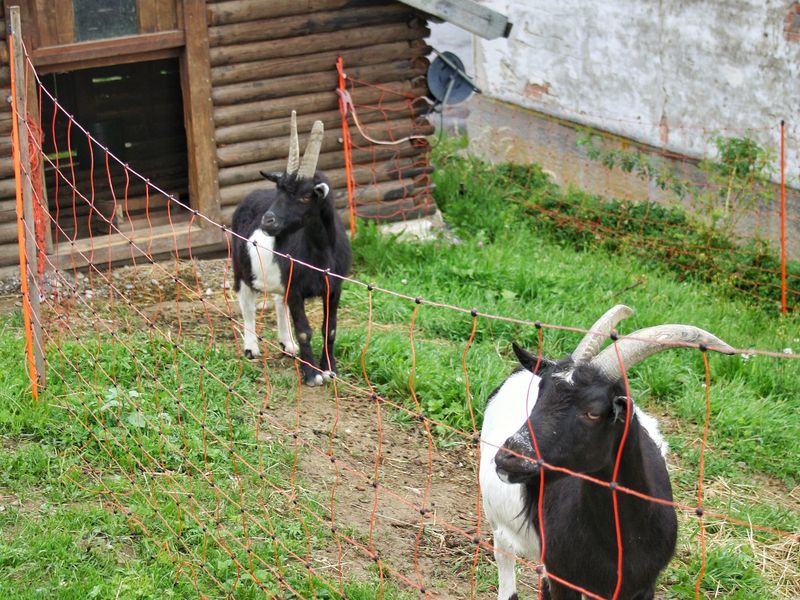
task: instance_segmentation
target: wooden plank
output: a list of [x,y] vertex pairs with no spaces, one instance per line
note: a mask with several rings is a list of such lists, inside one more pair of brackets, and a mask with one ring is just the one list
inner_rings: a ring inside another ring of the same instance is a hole
[[[268,162],[256,163],[250,163],[227,168],[220,171],[220,187],[255,181],[263,181],[259,171],[278,172],[285,170],[285,158],[279,158]],[[353,152],[354,165],[372,165],[378,162],[386,162],[396,159],[421,156],[425,151],[418,147],[412,146],[409,142],[398,146],[371,149],[357,150]],[[329,152],[321,154],[319,160],[319,169],[326,172],[344,168],[344,155],[340,148]]]
[[470,32],[489,40],[501,37],[509,37],[512,25],[506,16],[472,0],[399,0],[405,4],[411,6],[424,12],[454,24]]
[[[402,41],[375,45],[367,47],[343,50],[339,49],[328,52],[316,52],[312,54],[216,67],[211,70],[212,82],[215,87],[228,84],[322,71],[335,68],[336,60],[341,56],[347,67],[359,67],[401,59],[408,59],[429,54],[431,49],[421,40],[406,40]],[[0,71],[0,82],[2,76]]]
[[276,18],[293,15],[307,14],[313,12],[339,9],[367,5],[384,5],[393,0],[271,0],[267,2],[260,0],[234,0],[210,4],[208,8],[209,24],[214,25],[224,25],[248,21],[257,19]]
[[49,261],[58,264],[60,269],[77,269],[84,268],[91,264],[107,266],[110,258],[111,264],[118,264],[141,258],[151,260],[168,255],[173,255],[177,252],[185,255],[191,241],[192,252],[224,245],[224,236],[221,230],[215,227],[203,229],[196,225],[189,226],[188,221],[182,224],[166,225],[139,232],[132,236],[135,247],[122,234],[116,234],[77,241],[73,244],[63,242]]
[[[245,123],[216,129],[216,140],[220,146],[239,142],[280,137],[288,139],[289,131],[289,120],[285,116],[280,118],[256,123]],[[327,131],[341,126],[341,114],[338,109],[324,112],[298,115],[297,124],[299,130],[309,130],[315,120],[321,120]],[[407,101],[383,104],[381,108],[394,118],[407,115],[410,120],[412,116],[411,109]],[[384,119],[385,115],[381,111],[369,110],[359,115],[360,122],[367,124]]]
[[[181,45],[154,51],[147,51],[139,53],[119,55],[111,55],[93,59],[89,59],[80,61],[79,68],[84,69],[134,63],[140,63],[146,61],[155,61],[163,59],[180,57]],[[37,68],[38,74],[45,74],[64,71],[72,68],[70,62],[62,63],[59,62],[47,65],[43,65]]]
[[214,26],[209,28],[209,43],[213,46],[221,46],[263,40],[289,38],[323,32],[340,31],[346,29],[361,28],[391,22],[406,22],[414,16],[413,10],[398,2],[382,6],[363,7],[298,15],[274,19],[253,20],[230,25]]
[[386,42],[387,40],[400,41],[404,40],[421,39],[429,35],[429,29],[419,22],[407,23],[403,22],[378,25],[356,29],[311,34],[288,39],[268,40],[211,48],[211,66],[231,65],[244,62],[282,58],[303,54],[303,49],[309,50],[313,53],[369,46]]
[[72,69],[84,67],[83,62],[120,56],[120,55],[150,53],[163,50],[182,47],[185,43],[185,34],[181,29],[163,32],[146,34],[93,41],[81,42],[59,46],[53,46],[38,48],[31,52],[31,60],[36,67],[50,67],[69,64]]
[[[329,90],[333,92],[338,84],[338,75],[334,68],[321,72],[272,78],[272,79],[228,85],[214,88],[212,92],[212,97],[215,106],[219,106],[279,98],[297,94]],[[404,60],[348,69],[348,76],[374,84],[418,77],[424,75],[427,70],[427,58],[419,58],[412,60]]]
[[[4,39],[9,39],[5,36],[8,30],[10,8],[11,9],[15,6],[20,7],[21,21],[23,25],[22,31],[23,39],[29,52],[40,45],[39,28],[36,22],[36,9],[35,0],[5,0],[4,4],[6,9],[5,14],[6,19],[3,24],[3,29]],[[4,61],[8,63],[8,56],[7,51]]]
[[[379,187],[388,182],[400,182],[431,172],[432,168],[428,166],[416,166],[414,161],[407,159],[396,164],[388,163],[379,166],[376,170],[372,165],[353,169],[353,175],[356,185],[361,188],[368,187]],[[222,205],[238,204],[248,194],[253,191],[273,186],[262,179],[258,181],[249,182],[225,187],[221,191],[221,197]],[[344,168],[327,172],[331,185],[338,198],[337,206],[342,206],[342,202],[346,200],[346,174]]]
[[14,242],[16,244],[18,237],[18,230],[17,223],[14,221],[10,222],[0,223],[0,244],[5,244]]
[[139,32],[143,34],[146,33],[153,33],[158,31],[158,26],[157,11],[156,6],[159,0],[137,0],[137,13],[139,21]]
[[0,178],[4,179],[14,176],[14,170],[13,159],[10,157],[0,157]]
[[[284,171],[286,164],[286,157],[260,163],[251,163],[220,169],[219,179],[221,188],[231,185],[254,181],[264,181],[259,171],[274,172]],[[354,149],[352,155],[354,165],[369,165],[394,159],[406,158],[420,155],[425,151],[408,143],[403,144],[365,149]],[[330,152],[320,154],[318,165],[318,170],[325,171],[344,168],[344,155],[340,147]]]
[[[186,30],[186,2],[182,1],[184,5],[182,13],[177,6],[179,0],[159,0],[156,2],[157,10],[157,31],[164,31],[174,29],[182,29]],[[203,21],[205,24],[205,6],[203,6]]]
[[[217,149],[218,164],[223,167],[274,159],[284,156],[287,150],[285,139],[279,139],[239,143]],[[425,136],[434,133],[433,125],[427,124],[412,126],[407,119],[386,123],[386,130],[392,132],[391,138],[385,135],[380,136],[380,140],[400,139],[412,134]],[[342,134],[341,128],[325,132],[325,137],[322,143],[322,152],[328,152],[341,147],[340,138]],[[351,129],[351,135],[355,147],[372,144],[363,138],[356,129]],[[300,137],[302,148],[308,135],[305,131]],[[379,133],[371,132],[377,137]]]
[[[213,108],[215,124],[219,127],[278,118],[285,118],[295,108],[299,115],[338,109],[338,96],[330,90],[311,94],[288,95],[272,100],[238,104]],[[356,88],[351,94],[356,106],[380,101],[381,98],[390,99],[413,98],[424,94],[426,90],[423,82],[419,81],[415,83],[405,80],[397,82],[389,82],[382,84],[380,89],[364,86]]]
[[216,144],[214,136],[213,106],[211,100],[212,93],[205,7],[205,0],[183,0],[183,17],[186,29],[186,48],[181,58],[181,78],[184,102],[184,122],[186,131],[189,168],[189,190],[192,206],[214,221],[219,219],[219,192],[217,180]]

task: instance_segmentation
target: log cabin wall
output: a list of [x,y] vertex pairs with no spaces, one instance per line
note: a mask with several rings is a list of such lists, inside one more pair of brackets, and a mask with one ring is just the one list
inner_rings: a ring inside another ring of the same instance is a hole
[[[336,190],[337,205],[346,216],[347,197],[341,119],[338,106],[336,60],[341,54],[347,75],[392,91],[418,96],[426,94],[427,47],[424,39],[429,33],[424,15],[401,3],[389,0],[237,0],[217,2],[207,1],[212,93],[222,218],[228,221],[236,204],[251,190],[268,185],[258,172],[284,170],[288,148],[289,116],[292,109],[297,110],[301,149],[314,120],[322,119],[326,132],[318,167],[328,174]],[[429,171],[426,144],[409,143],[355,152],[354,161],[371,162],[368,168],[354,170],[359,216],[417,216],[435,211],[429,192],[428,178],[420,173]],[[368,86],[357,86],[353,94],[356,105],[390,102],[389,111],[364,111],[358,115],[369,131],[371,121],[390,119],[384,123],[373,124],[406,136],[414,116],[408,99]],[[350,119],[351,134],[355,148],[370,148]],[[432,128],[426,122],[413,133],[432,133]]]
[[[0,267],[17,264],[19,260],[17,241],[16,209],[14,172],[11,145],[12,113],[10,104],[4,100],[0,105]],[[0,98],[5,99],[10,97],[10,71],[8,61],[7,28],[5,19],[0,18]]]
[[[114,0],[108,6],[120,6],[112,25],[80,25],[82,0],[4,0],[5,8],[19,3],[27,49],[39,74],[51,78],[88,69],[125,78],[124,64],[134,71],[149,61],[177,59],[180,72],[188,164],[187,169],[189,203],[211,218],[228,222],[236,204],[251,190],[266,185],[259,170],[283,170],[288,149],[288,116],[296,109],[302,145],[314,119],[322,120],[327,131],[318,167],[329,175],[335,188],[337,205],[346,217],[347,198],[341,120],[338,108],[336,59],[341,54],[348,77],[371,84],[352,87],[361,122],[371,134],[383,139],[433,133],[428,121],[416,118],[409,99],[426,94],[427,46],[424,39],[429,33],[425,14],[395,0],[136,0],[135,16],[124,13],[126,2]],[[430,192],[427,144],[406,142],[395,146],[373,146],[352,126],[358,215],[376,218],[410,218],[435,211]],[[17,263],[15,195],[10,138],[11,106],[0,102],[0,270]],[[0,51],[0,93],[7,98],[10,86],[5,22]],[[163,185],[182,198],[187,192],[187,182],[176,170]],[[134,213],[143,211],[140,190],[131,190],[129,209]],[[81,226],[70,229],[69,217],[62,212],[58,217],[68,234],[82,236]],[[142,174],[160,184],[158,177],[142,166]],[[180,157],[183,149],[176,147],[171,157]],[[142,103],[131,101],[132,110]]]

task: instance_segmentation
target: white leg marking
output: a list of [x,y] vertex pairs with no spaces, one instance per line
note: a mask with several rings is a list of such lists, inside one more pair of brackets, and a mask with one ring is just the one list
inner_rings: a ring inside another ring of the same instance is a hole
[[277,294],[273,294],[273,299],[275,304],[278,332],[278,338],[280,343],[283,347],[284,351],[290,354],[295,354],[299,351],[299,347],[293,340],[290,321],[287,307],[284,303],[284,296]]
[[515,567],[516,559],[513,547],[506,539],[501,528],[494,531],[494,555],[498,572],[498,600],[507,600],[516,593]]
[[241,282],[239,291],[237,295],[242,313],[244,330],[243,332],[244,342],[244,350],[246,358],[254,358],[259,356],[260,352],[255,328],[256,328],[255,318],[256,314],[256,294],[250,287]]

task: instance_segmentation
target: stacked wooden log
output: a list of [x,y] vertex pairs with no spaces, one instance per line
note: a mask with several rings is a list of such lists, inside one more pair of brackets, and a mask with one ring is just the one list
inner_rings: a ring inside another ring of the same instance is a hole
[[[0,105],[0,267],[18,264],[19,258],[17,243],[17,230],[14,171],[11,147],[12,114],[10,103],[3,101]],[[5,19],[0,18],[0,83],[0,98],[6,99],[10,97],[10,73],[8,65],[8,51]]]
[[[301,145],[314,120],[323,120],[326,134],[318,166],[330,176],[337,193],[337,204],[346,215],[347,196],[341,121],[338,102],[336,60],[341,55],[348,77],[375,85],[354,86],[353,97],[363,127],[387,140],[432,133],[429,122],[416,117],[408,99],[424,94],[428,49],[423,39],[429,33],[424,16],[402,3],[389,0],[232,0],[207,3],[213,104],[220,192],[224,218],[251,190],[268,185],[258,172],[285,168],[291,110],[297,110]],[[430,194],[426,143],[417,141],[387,146],[374,146],[362,136],[349,120],[354,147],[356,195],[357,214],[369,218],[418,216],[435,210]]]

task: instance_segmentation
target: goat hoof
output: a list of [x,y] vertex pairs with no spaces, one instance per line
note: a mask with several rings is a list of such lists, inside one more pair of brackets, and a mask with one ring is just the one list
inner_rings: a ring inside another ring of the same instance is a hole
[[335,371],[330,370],[326,370],[322,372],[322,377],[325,382],[329,382],[336,377],[336,375]]
[[280,341],[280,345],[284,353],[292,356],[297,354],[299,351],[299,346],[298,346],[292,342],[286,343]]
[[246,358],[251,360],[257,358],[260,354],[261,353],[257,350],[245,349],[244,354]]
[[305,384],[311,387],[315,387],[323,385],[323,377],[320,373],[316,373],[311,375],[304,379]]

